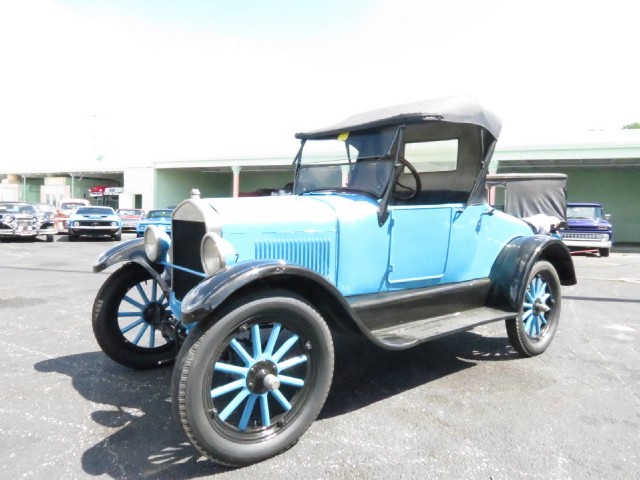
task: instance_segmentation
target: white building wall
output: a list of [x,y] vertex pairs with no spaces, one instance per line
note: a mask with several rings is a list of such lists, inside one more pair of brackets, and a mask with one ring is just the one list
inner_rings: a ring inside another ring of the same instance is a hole
[[123,182],[123,192],[119,197],[119,208],[131,208],[135,207],[134,201],[136,195],[141,195],[142,199],[141,208],[147,211],[155,208],[155,171],[153,167],[133,167],[124,169]]

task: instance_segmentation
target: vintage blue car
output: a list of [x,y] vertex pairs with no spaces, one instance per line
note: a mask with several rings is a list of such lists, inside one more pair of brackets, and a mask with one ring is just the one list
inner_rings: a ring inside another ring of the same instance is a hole
[[191,198],[178,205],[172,215],[172,238],[156,226],[147,228],[143,240],[135,239],[108,250],[95,261],[95,272],[123,263],[106,281],[96,296],[92,315],[95,336],[103,351],[118,363],[135,368],[149,368],[175,362],[171,398],[182,427],[195,447],[211,459],[229,465],[247,465],[278,454],[293,445],[320,413],[331,385],[334,366],[333,331],[357,332],[382,349],[402,350],[450,333],[468,330],[488,322],[505,321],[508,341],[523,356],[535,356],[547,350],[559,325],[562,285],[576,284],[574,267],[567,247],[553,235],[535,234],[526,222],[491,207],[486,201],[485,179],[501,126],[500,119],[467,97],[453,97],[386,108],[357,115],[330,127],[296,134],[302,145],[294,159],[295,176],[293,195],[249,198]]
[[136,226],[136,236],[140,237],[144,236],[145,230],[152,225],[167,233],[170,237],[171,233],[171,216],[174,209],[155,209],[149,211],[144,218],[139,221]]

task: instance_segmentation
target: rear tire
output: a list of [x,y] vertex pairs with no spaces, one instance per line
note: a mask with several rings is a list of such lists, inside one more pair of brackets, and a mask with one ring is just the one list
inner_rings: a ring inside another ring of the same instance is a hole
[[610,249],[606,248],[601,248],[600,250],[599,248],[599,253],[600,257],[609,257],[610,251]]
[[554,336],[558,326],[561,309],[560,281],[555,268],[547,261],[538,261],[533,267],[525,284],[522,296],[522,303],[519,315],[513,319],[506,320],[506,327],[509,340],[514,349],[524,356],[529,357],[541,354],[548,348]]
[[179,355],[172,379],[172,404],[183,430],[196,448],[210,459],[226,465],[239,466],[248,465],[275,456],[294,445],[315,419],[324,405],[332,379],[334,363],[333,341],[326,323],[317,311],[303,300],[286,292],[272,291],[249,297],[227,309],[220,316],[208,318],[191,331]]

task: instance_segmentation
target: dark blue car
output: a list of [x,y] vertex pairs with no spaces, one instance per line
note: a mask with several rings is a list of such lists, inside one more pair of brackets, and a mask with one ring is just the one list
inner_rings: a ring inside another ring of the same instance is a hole
[[567,227],[559,232],[563,241],[572,251],[598,251],[601,257],[608,257],[612,244],[612,226],[609,220],[610,216],[604,213],[603,207],[600,203],[586,202],[579,203],[571,202],[567,204]]

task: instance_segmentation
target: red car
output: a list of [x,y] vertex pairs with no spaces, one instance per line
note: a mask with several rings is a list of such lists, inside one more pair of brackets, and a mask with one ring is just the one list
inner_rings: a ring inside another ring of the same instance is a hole
[[120,217],[122,221],[122,231],[131,230],[135,231],[137,226],[138,222],[145,217],[145,212],[141,209],[118,209],[116,212]]

